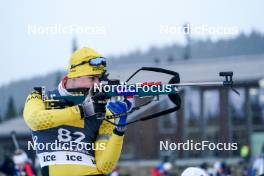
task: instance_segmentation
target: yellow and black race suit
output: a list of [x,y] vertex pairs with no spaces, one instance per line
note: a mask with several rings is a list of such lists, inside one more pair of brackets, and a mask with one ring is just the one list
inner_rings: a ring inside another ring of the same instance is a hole
[[[26,123],[32,130],[32,138],[36,145],[38,159],[39,159],[42,169],[42,174],[52,176],[71,176],[94,175],[102,175],[110,173],[115,166],[119,159],[123,143],[124,135],[115,130],[113,125],[107,122],[96,119],[91,117],[83,118],[81,107],[77,105],[60,109],[45,109],[45,105],[41,98],[41,94],[34,90],[27,98],[24,109],[24,119]],[[75,148],[77,143],[82,143],[87,145],[80,150],[81,147]],[[68,143],[67,149],[63,147],[58,145],[63,144]],[[73,148],[69,147],[69,143],[73,143]],[[56,149],[54,143],[58,144]]]

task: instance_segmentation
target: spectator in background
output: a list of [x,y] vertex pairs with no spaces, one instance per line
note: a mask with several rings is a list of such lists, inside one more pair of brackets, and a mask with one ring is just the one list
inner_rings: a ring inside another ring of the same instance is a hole
[[216,161],[218,162],[215,162],[214,166],[215,174],[217,176],[231,176],[231,168],[227,165],[226,164],[223,160],[223,162]]
[[240,150],[240,156],[242,159],[242,163],[248,163],[250,159],[250,148],[248,144],[244,145],[243,145]]
[[205,170],[201,169],[203,168],[193,167],[189,167],[187,168],[182,172],[181,176],[208,176],[208,175]]
[[260,155],[257,157],[253,163],[252,169],[251,176],[264,176],[264,143],[262,146],[262,150]]
[[16,150],[13,156],[13,160],[15,165],[14,164],[15,168],[14,166],[15,172],[15,176],[35,176],[35,174],[31,164],[31,162],[28,157],[26,153],[23,150],[19,149],[17,150]]
[[15,173],[15,165],[13,161],[9,156],[5,155],[4,160],[4,161],[0,167],[0,173],[3,173],[7,175],[13,176]]
[[172,164],[169,162],[163,162],[161,163],[157,166],[152,168],[151,171],[151,176],[171,176],[172,174],[171,172],[172,168]]

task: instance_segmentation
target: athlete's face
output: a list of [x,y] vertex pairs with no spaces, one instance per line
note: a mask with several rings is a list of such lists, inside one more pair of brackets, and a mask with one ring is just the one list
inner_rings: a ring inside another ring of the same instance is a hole
[[65,86],[66,86],[67,89],[80,88],[91,88],[95,86],[93,85],[99,85],[100,81],[99,82],[99,77],[98,75],[95,75],[91,76],[83,76],[75,78],[68,79]]

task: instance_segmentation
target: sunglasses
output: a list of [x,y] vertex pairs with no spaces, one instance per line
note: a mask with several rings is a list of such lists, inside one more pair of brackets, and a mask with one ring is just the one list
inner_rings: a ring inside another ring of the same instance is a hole
[[75,65],[71,65],[71,69],[84,64],[88,64],[87,63],[92,66],[97,66],[104,65],[102,66],[106,67],[106,59],[103,57],[96,57],[98,58],[94,58],[87,61],[83,61],[80,63]]

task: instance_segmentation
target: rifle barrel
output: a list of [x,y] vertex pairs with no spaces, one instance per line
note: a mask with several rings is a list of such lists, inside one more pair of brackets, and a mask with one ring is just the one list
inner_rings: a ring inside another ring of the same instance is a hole
[[191,83],[183,83],[171,84],[169,85],[176,86],[180,86],[178,87],[187,86],[222,86],[225,84],[222,82],[193,82],[195,83],[189,82]]

